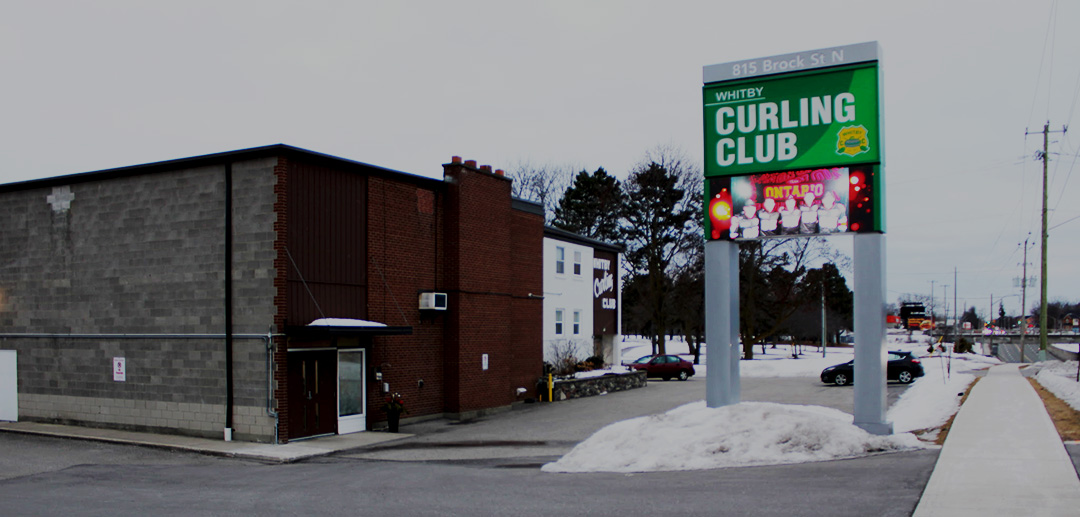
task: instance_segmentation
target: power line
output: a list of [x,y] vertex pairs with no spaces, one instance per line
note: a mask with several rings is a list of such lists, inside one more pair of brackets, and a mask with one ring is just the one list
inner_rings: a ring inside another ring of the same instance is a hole
[[1056,2],[1052,5],[1047,24],[1047,28],[1044,39],[1044,43],[1040,59],[1039,70],[1034,91],[1028,120],[1029,122],[1033,119],[1034,111],[1036,105],[1039,88],[1039,83],[1041,82],[1042,78],[1043,67],[1045,63],[1047,50],[1050,40],[1051,24],[1054,19],[1054,15],[1056,7]]
[[[1080,155],[1074,153],[1072,162],[1069,166],[1066,172],[1066,176],[1063,184],[1059,190],[1059,196],[1054,205],[1055,215],[1058,206],[1060,205],[1073,170],[1076,165],[1077,159]],[[1061,164],[1059,159],[1055,167],[1055,176],[1056,174],[1056,167]],[[1063,140],[1067,140],[1067,133],[1063,136]],[[1064,127],[1067,129],[1068,125]],[[1053,227],[1060,226],[1060,224]]]

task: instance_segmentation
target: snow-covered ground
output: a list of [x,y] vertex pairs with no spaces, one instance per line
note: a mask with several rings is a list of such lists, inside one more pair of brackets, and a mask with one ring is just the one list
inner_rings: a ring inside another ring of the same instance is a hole
[[1080,353],[1080,343],[1066,343],[1062,344],[1057,344],[1051,345],[1057,348],[1069,352],[1076,353]]
[[1078,366],[1077,361],[1059,362],[1054,360],[1035,364],[1030,368],[1037,369],[1036,379],[1040,384],[1074,409],[1080,411],[1080,382],[1077,382]]
[[635,472],[709,469],[734,466],[798,463],[857,456],[877,452],[919,448],[919,442],[912,434],[873,436],[853,425],[851,415],[830,408],[757,402],[748,402],[715,409],[706,408],[704,400],[681,406],[665,413],[621,421],[605,427],[577,446],[561,459],[542,468],[546,472]]
[[[636,472],[707,469],[734,466],[799,463],[853,457],[871,453],[924,447],[929,446],[909,432],[940,427],[958,410],[961,395],[975,378],[972,372],[999,363],[997,359],[971,354],[950,354],[948,342],[944,352],[929,353],[929,337],[919,335],[910,341],[906,333],[889,333],[889,350],[909,350],[919,357],[926,374],[911,385],[887,413],[896,433],[889,436],[874,436],[853,425],[853,415],[825,407],[746,402],[722,408],[706,408],[704,401],[684,405],[662,414],[631,419],[606,426],[558,461],[544,466],[545,472]],[[829,348],[823,358],[818,347],[800,347],[800,358],[794,358],[792,345],[767,345],[764,354],[758,345],[753,360],[739,362],[742,377],[809,377],[816,380],[823,368],[853,360],[854,348]],[[623,361],[628,362],[652,352],[648,340],[627,337],[623,344]],[[687,345],[678,339],[667,342],[667,352],[692,360]],[[698,377],[708,374],[705,364],[695,366]],[[615,369],[581,374],[577,377],[604,374]]]

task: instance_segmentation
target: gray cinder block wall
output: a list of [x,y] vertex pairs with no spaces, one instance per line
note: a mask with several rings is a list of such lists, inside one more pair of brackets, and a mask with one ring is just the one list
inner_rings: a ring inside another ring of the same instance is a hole
[[[0,186],[0,336],[0,348],[18,351],[19,419],[220,437],[225,424],[225,339],[195,336],[225,334],[225,166],[213,165],[176,170],[155,170],[139,174],[34,182],[30,188]],[[274,159],[270,157],[233,163],[233,333],[242,335],[267,334],[274,315]],[[268,413],[267,342],[247,337],[234,339],[234,431],[237,439],[272,441],[275,420]],[[113,381],[113,357],[125,358],[126,381]],[[119,338],[131,334],[170,334],[175,338]]]

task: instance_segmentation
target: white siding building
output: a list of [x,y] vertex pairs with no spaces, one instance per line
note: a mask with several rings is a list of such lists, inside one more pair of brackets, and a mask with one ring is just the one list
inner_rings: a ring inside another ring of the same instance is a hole
[[603,356],[606,364],[617,364],[621,361],[618,345],[621,321],[621,291],[619,281],[621,247],[590,239],[552,227],[545,227],[544,248],[544,331],[544,361],[552,363],[571,354],[579,362],[596,355]]

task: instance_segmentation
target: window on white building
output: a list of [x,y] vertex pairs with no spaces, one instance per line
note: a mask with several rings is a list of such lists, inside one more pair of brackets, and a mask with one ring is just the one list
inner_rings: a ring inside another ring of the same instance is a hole
[[563,309],[556,309],[555,314],[555,335],[563,335]]
[[563,274],[565,271],[565,247],[556,247],[556,274]]
[[574,251],[574,260],[573,269],[574,275],[580,276],[582,273],[582,255],[580,251]]
[[580,335],[580,329],[581,311],[575,310],[573,313],[573,335]]

